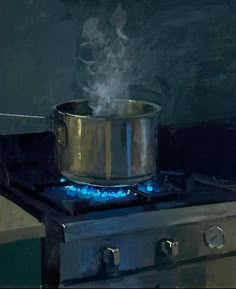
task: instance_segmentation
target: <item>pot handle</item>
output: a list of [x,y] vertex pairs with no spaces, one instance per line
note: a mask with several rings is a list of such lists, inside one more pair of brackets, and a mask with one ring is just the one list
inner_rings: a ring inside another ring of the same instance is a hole
[[54,122],[54,131],[56,138],[56,140],[57,144],[65,147],[67,144],[67,127],[64,121],[63,120],[55,119]]
[[47,129],[50,131],[54,132],[55,136],[56,136],[56,140],[59,145],[66,146],[67,142],[67,129],[66,125],[63,120],[61,120],[57,119],[52,116],[49,117],[36,115],[16,114],[4,113],[0,113],[0,117],[11,117],[22,118],[35,119],[44,120],[46,121]]
[[0,117],[4,117],[19,118],[36,119],[41,120],[45,120],[46,122],[47,129],[50,131],[53,131],[53,121],[54,121],[53,117],[50,116],[50,117],[35,115],[18,114],[5,113],[1,113],[0,111]]

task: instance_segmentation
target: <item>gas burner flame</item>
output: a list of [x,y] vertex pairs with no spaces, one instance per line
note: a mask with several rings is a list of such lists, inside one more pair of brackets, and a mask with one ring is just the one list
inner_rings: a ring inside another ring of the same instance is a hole
[[66,182],[66,178],[61,177],[60,180],[61,184],[63,182]]
[[[73,198],[82,198],[87,199],[91,198],[97,200],[95,201],[100,201],[104,202],[104,201],[124,199],[129,198],[130,195],[136,195],[138,194],[131,191],[131,187],[101,187],[89,185],[81,184],[77,184],[71,183],[69,184],[65,184],[64,188],[67,195]],[[144,183],[136,185],[132,188],[148,195],[159,193],[161,191],[156,181],[150,180]],[[65,178],[61,178],[59,182],[63,183],[67,181]]]
[[76,196],[88,198],[90,197],[101,198],[104,200],[107,199],[114,199],[126,197],[130,194],[130,190],[128,189],[121,189],[103,188],[101,189],[96,187],[84,185],[69,185],[64,187],[67,191],[67,194],[73,197],[78,197]]
[[138,184],[136,187],[137,190],[147,194],[159,193],[160,191],[161,193],[161,189],[157,182],[153,180],[149,180],[142,184]]

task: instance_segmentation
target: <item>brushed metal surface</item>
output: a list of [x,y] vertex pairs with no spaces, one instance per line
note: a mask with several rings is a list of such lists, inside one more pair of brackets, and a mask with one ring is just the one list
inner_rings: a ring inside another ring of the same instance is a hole
[[192,263],[184,264],[174,268],[170,268],[166,270],[157,270],[155,269],[134,274],[129,274],[113,278],[108,278],[103,280],[91,281],[80,283],[62,283],[58,288],[236,288],[236,276],[234,272],[236,264],[236,256],[231,256],[229,257],[224,257],[212,260],[209,260]]
[[[56,106],[54,111],[55,119],[60,121],[55,121],[55,130],[57,138],[56,147],[56,152],[57,166],[60,172],[66,177],[75,181],[107,186],[119,185],[123,184],[128,185],[143,181],[152,177],[156,173],[157,143],[157,118],[161,109],[159,105],[147,102],[127,100],[127,112],[123,115],[117,115],[106,117],[93,117],[87,100],[81,100],[64,103]],[[63,137],[60,122],[64,123],[66,128]]]
[[[65,233],[73,237],[66,240],[61,245],[61,275],[62,280],[86,278],[99,275],[101,269],[103,248],[115,248],[119,249],[120,257],[120,263],[117,269],[120,272],[127,273],[131,271],[138,270],[155,268],[159,270],[163,270],[186,263],[199,262],[203,259],[208,260],[223,258],[230,255],[236,255],[236,233],[234,229],[236,225],[236,202],[231,203],[219,204],[192,207],[180,209],[158,211],[147,213],[136,214],[133,216],[127,216],[105,219],[99,221],[89,221],[77,223],[77,230],[68,224],[65,226]],[[213,226],[219,226],[225,233],[225,245],[222,249],[211,248],[206,244],[204,236],[206,231]],[[175,240],[178,244],[178,254],[167,255],[162,253],[161,246],[164,240]]]

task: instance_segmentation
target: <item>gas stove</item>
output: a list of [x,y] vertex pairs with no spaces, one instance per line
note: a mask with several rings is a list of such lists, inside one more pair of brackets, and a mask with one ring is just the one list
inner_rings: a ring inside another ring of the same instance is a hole
[[131,186],[101,187],[75,183],[62,177],[54,168],[53,134],[49,133],[37,133],[35,134],[0,136],[1,159],[0,164],[2,173],[0,179],[2,194],[15,202],[46,224],[46,237],[43,241],[43,287],[74,287],[78,288],[99,287],[126,287],[155,288],[173,287],[236,286],[236,279],[230,273],[236,262],[236,235],[233,230],[236,225],[236,187],[234,181],[223,181],[201,174],[175,168],[160,170],[156,177],[143,183]]

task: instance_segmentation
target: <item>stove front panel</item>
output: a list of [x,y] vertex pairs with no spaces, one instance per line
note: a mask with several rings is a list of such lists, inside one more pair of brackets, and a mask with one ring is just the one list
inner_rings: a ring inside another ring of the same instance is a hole
[[77,283],[64,283],[59,286],[62,288],[236,288],[236,282],[235,268],[236,264],[236,256],[229,257],[221,257],[217,259],[196,262],[182,265],[166,270],[150,270],[140,273],[121,276],[116,278],[100,280],[101,281],[93,281]]
[[[211,210],[214,217],[201,216],[201,221],[194,222],[192,218],[183,220],[182,216],[174,220],[170,226],[161,226],[161,219],[156,219],[156,228],[152,228],[117,234],[106,234],[101,231],[99,236],[90,237],[82,236],[64,243],[60,244],[60,279],[63,281],[75,279],[92,278],[106,274],[106,276],[112,276],[115,274],[127,274],[131,272],[145,270],[152,270],[156,269],[161,270],[184,263],[201,261],[203,259],[209,260],[221,256],[227,256],[236,254],[236,220],[235,216],[229,216],[225,215],[223,210],[216,206],[215,210]],[[104,260],[104,256],[109,248],[111,255],[109,261]],[[112,255],[111,249],[118,253],[117,261]],[[156,212],[155,218],[161,217],[160,212]],[[206,206],[210,211],[213,206]],[[188,208],[193,210],[198,208]],[[122,231],[122,223],[120,228]],[[152,226],[155,222],[154,219]]]

